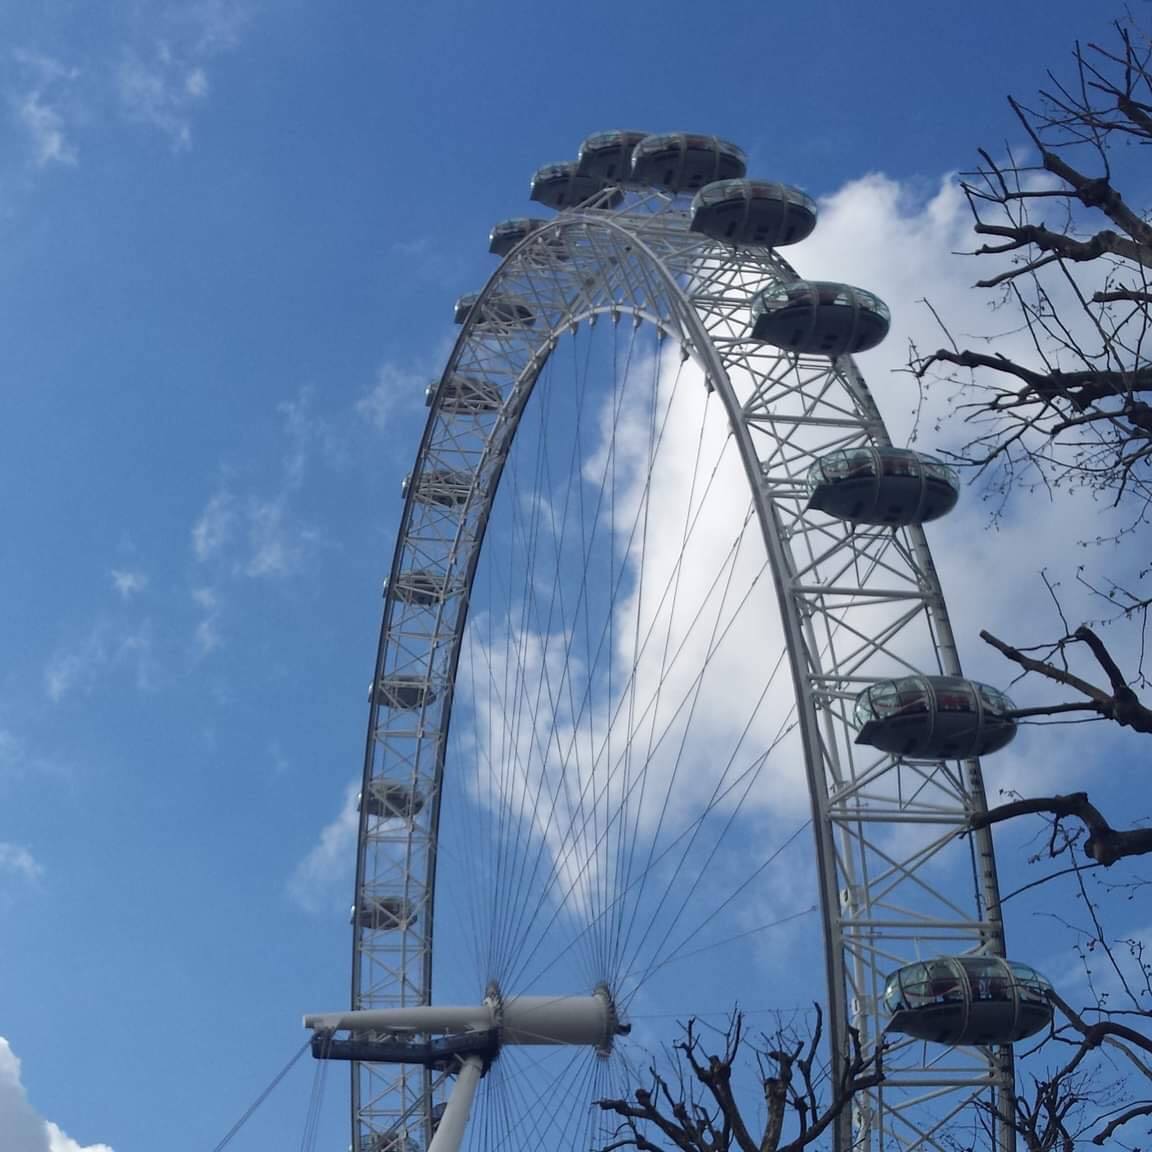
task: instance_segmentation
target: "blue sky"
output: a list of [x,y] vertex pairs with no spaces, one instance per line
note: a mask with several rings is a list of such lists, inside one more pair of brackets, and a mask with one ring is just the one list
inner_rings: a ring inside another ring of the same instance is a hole
[[[715,132],[743,145],[754,174],[788,180],[823,198],[853,186],[865,227],[915,225],[926,244],[940,240],[923,211],[947,174],[1015,135],[1003,94],[1030,93],[1077,39],[1103,35],[1107,13],[1060,1],[951,5],[603,4],[564,8],[521,2],[404,5],[198,0],[96,6],[58,0],[0,7],[0,488],[5,546],[0,641],[0,1021],[33,1107],[80,1142],[136,1152],[163,1140],[171,1152],[210,1147],[301,1038],[298,1014],[346,1001],[349,883],[340,865],[312,853],[359,766],[382,583],[401,506],[398,494],[425,416],[421,393],[450,345],[452,300],[491,273],[485,236],[495,220],[527,211],[527,180],[538,164],[572,155],[582,136],[608,126]],[[304,1102],[298,1090],[249,1146],[267,1148],[297,1132]],[[964,617],[957,628],[969,652],[981,620]],[[330,1140],[343,1147],[338,1104]],[[890,183],[850,185],[874,172]],[[961,268],[944,288],[976,278]]]

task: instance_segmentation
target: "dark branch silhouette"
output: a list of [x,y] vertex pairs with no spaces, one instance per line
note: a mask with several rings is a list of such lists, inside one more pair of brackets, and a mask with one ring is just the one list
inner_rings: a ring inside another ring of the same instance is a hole
[[[765,1047],[753,1047],[745,1040],[743,1016],[735,1013],[725,1034],[722,1054],[707,1053],[702,1048],[693,1019],[686,1024],[684,1038],[674,1044],[680,1090],[673,1092],[666,1078],[654,1067],[650,1069],[651,1087],[634,1089],[633,1098],[599,1100],[600,1109],[622,1118],[614,1138],[601,1152],[633,1147],[641,1152],[667,1152],[674,1147],[683,1152],[799,1152],[822,1137],[850,1103],[856,1093],[879,1085],[883,1079],[881,1049],[866,1057],[854,1033],[837,1083],[829,1083],[821,1063],[822,1015],[817,1005],[815,1023],[809,1038],[801,1040],[785,1029],[765,1041]],[[732,1067],[742,1052],[757,1060],[765,1118],[756,1136],[732,1089]]]

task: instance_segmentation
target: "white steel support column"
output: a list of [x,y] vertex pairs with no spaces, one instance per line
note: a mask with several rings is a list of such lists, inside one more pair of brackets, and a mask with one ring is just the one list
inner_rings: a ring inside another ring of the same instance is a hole
[[429,1146],[428,1152],[458,1152],[466,1130],[471,1108],[479,1082],[484,1073],[484,1062],[479,1056],[469,1056],[464,1059],[453,1088],[447,1101],[446,1106]]

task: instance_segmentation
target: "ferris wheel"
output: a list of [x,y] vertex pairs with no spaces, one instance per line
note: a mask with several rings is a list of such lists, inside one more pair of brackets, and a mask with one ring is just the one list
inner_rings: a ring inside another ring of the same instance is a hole
[[944,516],[958,500],[957,477],[937,459],[893,446],[853,356],[880,343],[890,326],[886,305],[863,288],[801,279],[777,252],[817,226],[816,204],[796,188],[746,178],[744,153],[716,137],[607,132],[586,139],[576,162],[544,166],[533,178],[530,197],[556,214],[499,223],[489,241],[501,263],[481,292],[456,302],[460,332],[442,375],[428,390],[429,417],[408,479],[372,682],[357,852],[351,1010],[307,1017],[316,1056],[352,1061],[353,1152],[456,1152],[457,1148],[596,1147],[608,1142],[591,1101],[637,1086],[661,1017],[685,1017],[750,993],[780,1009],[821,982],[829,1082],[837,1084],[852,1044],[883,1053],[883,1082],[858,1094],[834,1125],[836,1150],[948,1148],[966,1124],[1004,1152],[1012,1150],[1013,1045],[1051,1019],[1043,978],[1006,958],[991,835],[969,827],[986,802],[978,758],[1012,739],[1011,701],[963,677],[922,523]]

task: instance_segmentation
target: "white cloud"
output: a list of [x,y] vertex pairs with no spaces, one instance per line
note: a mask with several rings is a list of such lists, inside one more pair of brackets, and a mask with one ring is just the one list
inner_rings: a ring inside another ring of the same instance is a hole
[[218,554],[230,538],[234,521],[233,502],[231,494],[226,489],[220,489],[210,499],[204,510],[193,526],[191,535],[193,552],[197,560],[203,562]]
[[321,531],[301,521],[293,509],[310,464],[317,454],[330,463],[338,463],[343,455],[339,440],[327,423],[312,411],[312,389],[302,387],[294,398],[278,405],[285,445],[280,465],[280,475],[271,495],[264,495],[257,485],[235,497],[230,489],[222,487],[215,492],[195,522],[191,534],[193,555],[203,564],[215,562],[221,575],[263,579],[291,575],[323,537]]
[[186,75],[184,85],[186,93],[194,99],[200,99],[208,93],[208,80],[203,68],[198,67],[193,69]]
[[41,775],[60,777],[70,775],[66,766],[46,756],[30,751],[25,740],[9,728],[0,728],[0,784],[31,775]]
[[220,608],[218,595],[214,589],[205,586],[194,588],[191,593],[192,598],[201,610],[201,617],[197,624],[195,633],[197,645],[201,654],[206,655],[216,650],[223,643],[219,626]]
[[17,48],[10,54],[24,83],[9,90],[9,98],[14,118],[27,136],[33,151],[34,163],[39,167],[76,165],[77,151],[68,134],[68,122],[74,120],[76,110],[75,83],[80,77],[79,70],[65,65],[59,60],[46,54]]
[[0,842],[0,874],[9,874],[30,882],[37,882],[43,876],[43,868],[27,848],[7,842]]
[[83,1145],[63,1132],[55,1123],[45,1120],[36,1110],[28,1099],[21,1077],[21,1062],[6,1039],[0,1035],[0,1127],[4,1140],[4,1152],[113,1152],[108,1144]]
[[189,52],[198,58],[209,59],[238,47],[242,32],[251,19],[250,5],[236,0],[182,0],[170,7],[166,15],[175,36],[187,43]]
[[37,89],[25,94],[16,104],[16,117],[32,142],[36,165],[43,168],[52,165],[71,166],[77,164],[77,151],[65,135],[63,115],[59,107]]
[[110,573],[113,589],[125,600],[129,600],[148,586],[148,578],[146,574],[140,571],[113,569]]
[[289,444],[283,460],[283,485],[285,490],[296,490],[302,484],[307,466],[318,441],[327,437],[327,431],[312,412],[312,390],[306,387],[301,389],[294,399],[281,403],[277,409],[284,421],[284,433]]
[[174,150],[183,151],[192,145],[192,113],[207,99],[211,86],[206,66],[217,57],[238,47],[242,31],[249,18],[249,6],[227,0],[190,0],[168,6],[160,20],[149,25],[147,48],[141,43],[125,49],[116,72],[117,95],[123,112],[130,120],[153,127],[165,136]]
[[0,774],[9,774],[19,771],[23,766],[25,759],[23,743],[14,733],[7,729],[0,729]]
[[289,894],[296,903],[313,914],[332,911],[349,902],[359,820],[356,802],[358,783],[348,785],[339,815],[322,829],[317,842],[296,868],[288,884]]
[[247,508],[249,553],[243,568],[244,574],[254,578],[284,575],[294,567],[299,554],[285,527],[285,508],[282,500],[268,501],[252,500]]
[[86,636],[75,645],[61,648],[48,660],[44,674],[45,691],[51,700],[58,703],[68,696],[86,692],[92,687],[101,671],[109,669],[127,669],[132,672],[137,688],[143,691],[151,690],[155,685],[154,628],[149,618],[128,625],[101,619],[96,622]]
[[392,363],[385,363],[378,369],[375,385],[359,399],[356,405],[356,412],[378,430],[389,431],[397,413],[411,412],[423,402],[424,392],[432,377],[404,369]]
[[117,72],[117,89],[121,105],[129,119],[155,127],[167,137],[174,150],[184,150],[191,145],[191,127],[188,115],[189,105],[197,98],[188,91],[186,67],[174,59],[169,45],[159,44],[152,55],[146,56],[130,50],[125,53]]

